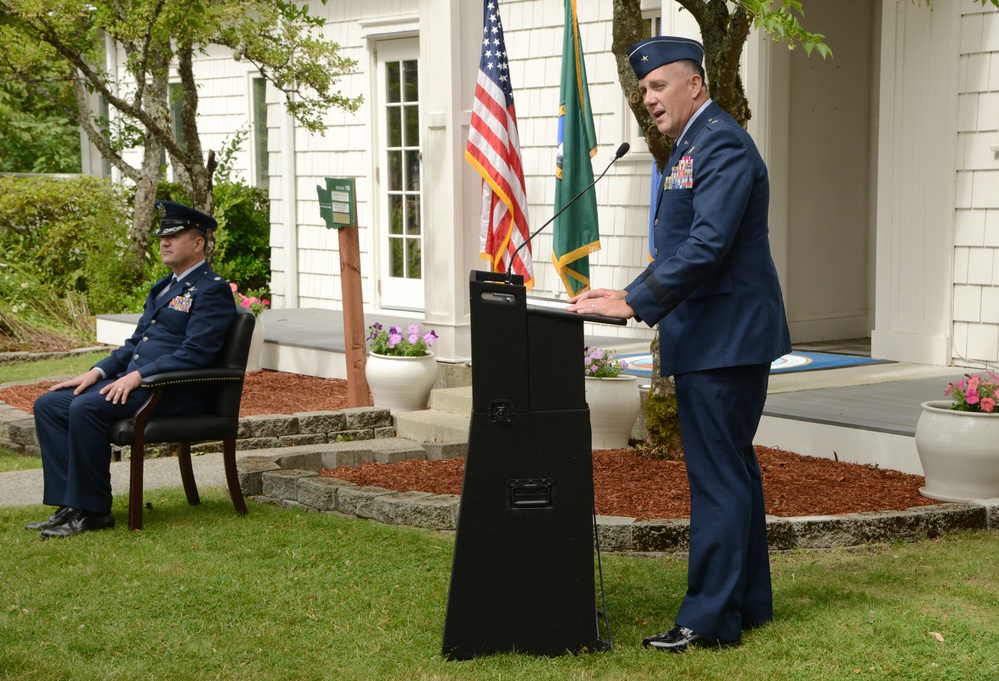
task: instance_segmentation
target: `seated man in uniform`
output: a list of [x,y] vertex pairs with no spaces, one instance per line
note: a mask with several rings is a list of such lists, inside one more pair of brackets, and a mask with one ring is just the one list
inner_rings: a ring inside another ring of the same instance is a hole
[[[48,519],[27,525],[27,530],[41,530],[42,538],[73,536],[87,531],[113,527],[109,431],[113,422],[131,417],[151,392],[139,386],[143,377],[165,372],[210,367],[221,349],[237,312],[229,284],[211,270],[204,257],[208,232],[218,226],[213,217],[179,204],[162,200],[155,205],[162,218],[155,235],[161,238],[159,247],[162,260],[174,273],[157,282],[150,290],[134,333],[124,344],[85,373],[55,385],[34,403],[35,424],[43,462],[44,486],[43,503],[58,507]],[[161,415],[196,413],[204,406],[196,390],[179,388],[167,390],[155,411]]]

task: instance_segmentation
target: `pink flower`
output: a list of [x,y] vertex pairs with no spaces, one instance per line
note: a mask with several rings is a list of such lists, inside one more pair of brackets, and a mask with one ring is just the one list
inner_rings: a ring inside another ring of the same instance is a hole
[[996,410],[997,398],[999,398],[999,378],[992,371],[988,371],[983,374],[977,375],[967,374],[965,378],[951,384],[943,393],[952,397],[952,409],[962,411],[992,413]]
[[429,355],[428,346],[433,344],[437,337],[436,333],[432,330],[421,334],[420,324],[410,324],[404,331],[402,327],[392,326],[385,331],[380,323],[374,323],[369,328],[370,333],[367,338],[369,350],[373,354],[407,357],[416,357]]

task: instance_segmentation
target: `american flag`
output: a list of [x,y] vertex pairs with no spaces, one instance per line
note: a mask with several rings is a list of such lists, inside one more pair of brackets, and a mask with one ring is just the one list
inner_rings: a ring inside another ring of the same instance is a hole
[[489,261],[493,272],[512,272],[523,276],[526,288],[530,289],[534,284],[531,244],[520,249],[512,263],[513,254],[529,235],[526,194],[521,158],[517,123],[503,31],[496,0],[485,0],[482,49],[472,112],[471,127],[465,157],[482,177],[480,224],[480,257]]

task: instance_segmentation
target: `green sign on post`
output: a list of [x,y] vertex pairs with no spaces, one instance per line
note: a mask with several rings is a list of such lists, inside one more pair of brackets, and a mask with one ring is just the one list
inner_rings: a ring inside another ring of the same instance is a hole
[[327,228],[334,229],[357,225],[356,214],[355,182],[353,178],[325,178],[326,187],[317,186],[321,216],[325,221]]

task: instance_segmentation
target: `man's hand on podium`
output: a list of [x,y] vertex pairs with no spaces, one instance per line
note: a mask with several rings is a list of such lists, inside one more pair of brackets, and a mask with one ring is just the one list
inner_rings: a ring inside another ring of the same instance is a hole
[[569,304],[566,311],[584,314],[589,314],[621,319],[629,319],[635,316],[634,309],[625,301],[626,290],[595,289],[586,291],[569,299]]

